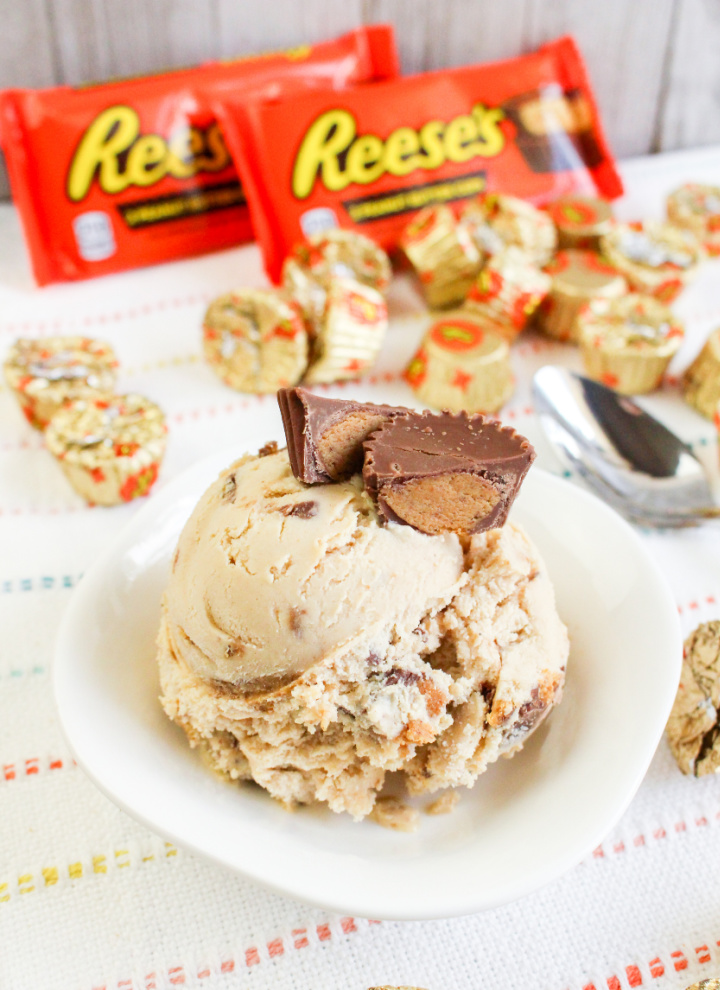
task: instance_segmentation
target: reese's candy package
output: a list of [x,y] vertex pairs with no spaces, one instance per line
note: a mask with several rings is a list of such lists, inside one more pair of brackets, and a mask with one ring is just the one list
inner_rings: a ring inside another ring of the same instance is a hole
[[215,108],[248,195],[256,236],[261,243],[269,276],[277,281],[283,259],[293,244],[319,229],[335,226],[359,230],[390,250],[413,215],[419,208],[442,203],[459,203],[487,190],[514,194],[540,205],[563,194],[579,193],[613,198],[623,190],[604,136],[584,66],[573,39],[564,37],[528,55],[498,63],[445,70],[330,93],[312,92],[275,102],[228,100]]
[[392,27],[380,25],[358,29],[334,41],[148,77],[77,88],[63,87],[44,90],[8,90],[0,95],[0,130],[14,196],[29,245],[34,272],[38,283],[79,279],[206,252],[252,239],[252,230],[244,192],[208,99],[230,94],[240,101],[263,95],[277,98],[306,89],[337,89],[363,81],[395,77],[399,71]]

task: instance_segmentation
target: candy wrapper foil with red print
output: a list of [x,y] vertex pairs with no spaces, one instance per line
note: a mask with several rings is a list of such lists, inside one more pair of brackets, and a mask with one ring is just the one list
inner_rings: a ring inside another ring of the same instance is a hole
[[627,293],[627,284],[622,275],[606,263],[595,252],[575,249],[569,249],[558,252],[544,270],[553,279],[550,292],[541,303],[538,312],[538,321],[540,329],[549,336],[567,342],[578,343],[577,318],[582,309],[594,299],[603,298],[615,298]]
[[211,104],[226,98],[241,102],[265,94],[277,98],[306,89],[339,89],[352,84],[397,76],[398,66],[392,27],[381,25],[358,29],[337,40],[159,75],[78,88],[62,87],[44,90],[11,89],[0,95],[0,136],[6,157],[13,195],[20,212],[37,283],[79,279],[206,252],[251,240],[253,236],[245,195]]
[[463,309],[459,309],[445,316],[431,326],[405,372],[406,380],[420,400],[433,407],[457,412],[461,411],[490,413],[498,410],[510,397],[514,390],[514,381],[509,358],[509,345],[490,322]]
[[601,252],[610,264],[624,276],[634,291],[654,296],[664,303],[672,303],[696,275],[704,253],[695,237],[687,231],[671,225],[650,221],[614,225],[600,240]]
[[225,384],[241,392],[258,393],[275,393],[278,388],[292,386],[300,380],[308,364],[308,333],[298,305],[275,289],[240,289],[217,298],[210,304],[203,321],[203,354],[212,369]]
[[483,256],[473,240],[467,227],[458,223],[452,210],[446,206],[433,206],[420,211],[402,233],[399,244],[413,267],[419,279],[428,305],[432,308],[441,308],[462,303],[480,269]]
[[[477,197],[464,208],[461,215],[463,223],[470,226],[480,244],[484,244],[486,227],[492,231],[503,246],[515,246],[523,250],[529,259],[542,268],[550,259],[557,246],[557,231],[551,218],[543,211],[516,197],[500,194],[486,193]],[[490,254],[498,252],[490,250]]]
[[323,316],[312,328],[313,337],[310,364],[303,381],[308,384],[328,383],[355,378],[371,367],[378,356],[388,324],[387,306],[382,294],[369,286],[351,279],[335,278],[329,284]]
[[336,229],[312,236],[307,240],[295,246],[283,264],[282,281],[284,287],[300,305],[306,319],[312,322],[322,317],[326,299],[327,289],[332,279],[337,277],[354,279],[369,286],[384,295],[388,292],[391,275],[391,265],[387,254],[370,239],[358,233]]
[[263,100],[217,106],[225,136],[241,174],[269,276],[277,282],[284,257],[301,237],[328,227],[360,229],[386,249],[394,248],[412,215],[426,206],[463,203],[482,192],[505,192],[541,205],[561,195],[576,193],[615,198],[623,189],[605,139],[583,63],[573,40],[566,36],[534,53],[494,64],[448,69],[330,93],[313,92],[278,102]]
[[667,210],[668,220],[674,225],[686,228],[694,234],[711,257],[720,256],[720,187],[703,185],[696,183],[688,183],[671,192],[667,200]]
[[492,256],[475,280],[466,298],[466,306],[489,321],[497,325],[496,329],[510,342],[523,330],[550,290],[552,278],[529,261],[522,249],[511,246]]
[[672,754],[683,774],[698,776],[720,773],[720,622],[716,620],[699,625],[684,643],[680,684],[666,728],[667,738]]
[[611,206],[606,200],[590,197],[575,196],[558,199],[548,205],[547,212],[557,228],[559,245],[562,248],[572,248],[598,250],[601,236],[609,232],[613,225],[613,216]]
[[37,429],[44,430],[51,419],[67,400],[114,391],[117,362],[112,346],[104,341],[78,336],[64,337],[21,338],[12,345],[7,354],[4,365],[5,378],[28,422]]
[[720,329],[715,329],[709,336],[699,353],[684,372],[682,384],[684,399],[702,415],[711,420],[719,422],[717,418],[720,407]]
[[165,449],[167,436],[164,414],[156,404],[140,395],[134,393],[72,400],[55,414],[45,434],[48,448],[58,461],[72,487],[91,504],[108,506],[130,501],[148,493],[156,480]]
[[583,362],[588,376],[623,394],[645,394],[660,386],[665,370],[684,340],[684,328],[671,311],[654,297],[630,293],[615,299],[595,299],[584,307],[577,318],[578,334]]

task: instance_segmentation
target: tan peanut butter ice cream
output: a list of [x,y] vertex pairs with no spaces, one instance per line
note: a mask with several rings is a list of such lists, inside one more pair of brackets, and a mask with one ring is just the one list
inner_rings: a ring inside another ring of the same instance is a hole
[[215,768],[235,779],[252,779],[285,804],[323,802],[358,819],[370,814],[389,771],[404,770],[414,794],[471,784],[488,763],[518,747],[560,696],[568,650],[566,633],[555,608],[552,587],[539,555],[520,528],[510,524],[463,539],[453,532],[430,536],[410,526],[382,520],[359,475],[337,483],[308,485],[294,478],[285,449],[240,459],[220,475],[199,502],[180,537],[165,598],[158,647],[163,706]]
[[341,647],[346,649],[359,640],[371,647],[376,637],[384,642],[390,634],[388,623],[413,628],[428,608],[438,608],[455,589],[464,568],[458,540],[449,535],[433,541],[409,527],[381,528],[375,523],[372,503],[360,486],[350,483],[308,488],[292,476],[286,454],[279,453],[246,461],[220,478],[202,499],[181,536],[167,596],[167,622],[178,653],[194,673],[252,691],[290,681]]

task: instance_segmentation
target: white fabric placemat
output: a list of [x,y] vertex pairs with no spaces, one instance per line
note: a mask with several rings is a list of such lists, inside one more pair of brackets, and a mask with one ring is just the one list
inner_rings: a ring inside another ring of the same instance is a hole
[[[162,840],[114,807],[75,766],[58,725],[50,682],[54,635],[73,589],[104,544],[132,517],[140,503],[109,509],[89,508],[71,491],[38,434],[27,426],[5,386],[0,389],[0,989],[9,990],[162,990],[166,988],[277,988],[281,990],[360,990],[379,984],[410,984],[434,990],[503,990],[519,984],[557,990],[625,990],[642,986],[669,990],[720,974],[720,779],[685,779],[675,767],[664,740],[628,812],[593,855],[549,887],[504,908],[461,919],[408,924],[338,917],[267,892]],[[271,398],[243,397],[222,386],[200,356],[200,321],[208,300],[234,286],[265,284],[256,246],[83,283],[34,288],[15,210],[5,205],[0,208],[0,361],[15,337],[80,332],[110,340],[120,357],[120,388],[146,393],[167,411],[170,435],[159,488],[204,455],[233,443],[236,428]],[[643,539],[671,586],[685,635],[701,621],[720,617],[720,527],[687,532],[643,532]],[[683,181],[720,181],[720,148],[624,162],[627,195],[616,207],[621,217],[661,216],[664,194]],[[540,466],[561,472],[534,419],[528,390],[533,370],[548,362],[580,368],[576,351],[528,333],[512,350],[519,386],[502,417],[537,443]],[[428,320],[411,282],[403,277],[392,286],[390,335],[372,380],[396,380]],[[688,337],[671,371],[678,374],[720,320],[720,261],[714,261],[674,308],[687,321]],[[717,437],[711,424],[684,405],[672,380],[646,403],[693,447],[719,483]]]

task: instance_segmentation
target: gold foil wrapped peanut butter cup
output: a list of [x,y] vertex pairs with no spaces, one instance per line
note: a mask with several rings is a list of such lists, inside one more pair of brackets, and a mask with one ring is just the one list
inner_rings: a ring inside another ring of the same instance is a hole
[[238,391],[252,393],[275,393],[278,388],[296,384],[306,370],[308,358],[308,335],[299,307],[276,289],[241,289],[221,296],[213,301],[206,312],[203,325],[203,348],[205,357],[211,368],[225,384]]
[[685,400],[707,419],[714,419],[720,402],[720,329],[716,329],[709,336],[700,352],[684,373],[682,389]]
[[693,183],[688,183],[671,192],[667,200],[667,218],[673,225],[687,229],[696,237],[710,256],[720,256],[720,187]]
[[650,392],[659,386],[666,368],[682,342],[684,335],[683,327],[668,308],[653,297],[633,293],[612,300],[602,299],[594,300],[583,309],[578,318],[581,351],[586,372],[592,378],[624,394],[640,394]]
[[367,285],[351,279],[335,278],[329,284],[322,317],[313,327],[312,353],[308,370],[303,380],[308,384],[328,383],[355,378],[373,366],[381,348],[388,322],[386,301],[381,294]]
[[165,449],[167,433],[164,414],[156,404],[140,395],[132,393],[125,395],[107,395],[103,397],[72,400],[56,413],[46,431],[46,440],[49,451],[55,456],[74,490],[92,504],[107,506],[129,501],[147,494],[156,480]]
[[36,429],[44,430],[51,419],[67,400],[113,391],[118,363],[112,347],[107,342],[80,336],[62,336],[37,339],[21,338],[12,345],[6,357],[4,368],[6,380],[28,422]]
[[601,252],[609,264],[614,267],[625,277],[633,291],[654,296],[664,303],[671,303],[695,276],[703,253],[696,239],[686,231],[671,225],[650,221],[627,224],[617,224],[600,240]]
[[[698,777],[720,772],[720,621],[714,620],[699,625],[683,643],[683,660],[678,690],[666,727],[666,734],[671,752],[682,773]],[[710,981],[720,985],[720,980]]]
[[627,284],[623,276],[593,252],[575,249],[559,251],[545,268],[545,272],[553,278],[550,291],[541,304],[538,311],[540,329],[549,336],[562,341],[578,343],[577,317],[583,307],[596,298],[616,298],[627,293]]
[[388,255],[373,240],[359,233],[338,228],[319,233],[296,245],[285,260],[282,271],[282,285],[300,306],[306,319],[312,321],[321,317],[329,284],[335,278],[349,278],[362,283],[385,295],[390,285],[391,267]]
[[468,293],[465,305],[486,320],[496,324],[496,328],[510,343],[522,331],[549,291],[552,283],[552,278],[527,259],[526,255],[517,247],[508,247],[490,259],[474,281]]
[[458,223],[452,210],[447,206],[432,206],[420,210],[402,233],[399,244],[419,278],[428,307],[440,309],[461,304],[481,266],[482,256],[465,227]]
[[558,236],[558,246],[562,249],[573,249],[598,250],[601,237],[610,231],[614,222],[610,203],[604,199],[580,196],[566,196],[549,203],[545,209],[556,227]]
[[513,246],[522,250],[529,260],[541,268],[549,261],[557,246],[557,232],[554,224],[548,214],[522,199],[504,194],[484,193],[467,203],[461,215],[462,222],[470,227],[479,243],[483,245],[488,253],[495,254],[499,248],[493,250],[484,227],[488,227],[503,246]]
[[464,309],[460,309],[446,315],[431,326],[405,372],[405,378],[419,399],[430,406],[455,412],[463,411],[492,413],[501,408],[514,392],[514,381],[509,356],[509,345],[492,323]]

